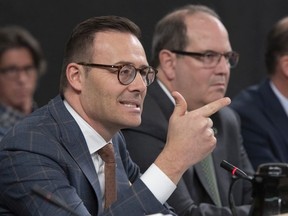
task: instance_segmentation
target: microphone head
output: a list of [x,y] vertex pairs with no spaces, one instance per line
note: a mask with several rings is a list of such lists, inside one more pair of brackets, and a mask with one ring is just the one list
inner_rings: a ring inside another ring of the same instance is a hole
[[229,172],[230,172],[232,176],[234,176],[244,179],[251,181],[253,178],[250,176],[249,176],[243,171],[237,167],[231,164],[225,160],[222,160],[221,164],[220,162],[220,166]]
[[221,160],[223,161],[220,163],[220,166],[230,172],[234,169],[234,166],[225,160]]

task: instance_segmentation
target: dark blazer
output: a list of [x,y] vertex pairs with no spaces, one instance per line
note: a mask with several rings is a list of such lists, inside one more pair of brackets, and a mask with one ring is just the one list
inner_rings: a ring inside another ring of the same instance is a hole
[[252,86],[244,90],[232,100],[231,107],[237,111],[241,119],[243,142],[249,157],[255,169],[262,163],[279,162],[288,163],[288,117],[280,102],[272,90],[268,79],[267,79],[258,85]]
[[[200,215],[231,215],[228,205],[228,192],[231,181],[231,175],[220,167],[221,161],[225,159],[235,165],[248,172],[253,172],[251,165],[243,148],[241,141],[240,130],[237,119],[234,112],[229,108],[224,108],[216,114],[211,117],[217,130],[217,146],[213,153],[213,157],[215,169],[220,195],[224,208],[217,208],[210,195],[210,191],[207,188],[207,180],[204,176],[198,164],[188,169],[179,183],[176,190],[168,201],[171,206],[175,208],[176,212],[181,215],[191,215],[195,216]],[[132,159],[140,166],[141,171],[146,170],[151,162],[154,161],[165,145],[166,141],[168,122],[174,108],[174,105],[161,88],[157,82],[154,82],[148,89],[147,95],[145,99],[141,126],[136,128],[126,129],[122,131],[126,139],[127,147]],[[236,205],[246,204],[251,202],[250,193],[246,193],[252,188],[250,182],[239,180],[233,189],[233,193]],[[242,206],[239,210],[239,215],[248,215],[249,206]]]
[[[116,172],[117,180],[118,198],[108,211],[102,214],[101,195],[98,178],[86,143],[83,134],[75,121],[65,107],[61,97],[57,96],[49,104],[38,110],[13,128],[2,141],[0,147],[0,215],[19,215],[23,216],[30,215],[70,215],[69,213],[53,205],[32,193],[31,188],[36,185],[38,185],[53,193],[65,202],[81,216],[89,215],[115,215],[119,216],[152,214],[159,212],[173,214],[155,198],[149,190],[139,178],[139,168],[131,160],[127,152],[124,140],[122,134],[118,133],[113,137],[117,166]],[[132,186],[128,183],[131,182]]]

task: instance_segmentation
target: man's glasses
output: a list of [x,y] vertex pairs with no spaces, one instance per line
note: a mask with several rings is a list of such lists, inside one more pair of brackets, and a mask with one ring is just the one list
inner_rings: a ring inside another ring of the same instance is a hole
[[0,68],[0,73],[5,75],[7,78],[12,79],[16,79],[22,71],[23,73],[24,71],[27,76],[31,76],[31,75],[36,73],[37,70],[35,66],[33,65],[29,65],[21,67],[15,66],[8,66],[4,68]]
[[210,51],[205,52],[201,53],[195,52],[191,52],[176,50],[169,50],[172,52],[180,55],[184,55],[192,57],[201,61],[202,61],[205,67],[215,67],[220,61],[222,56],[224,56],[224,57],[229,65],[230,65],[230,68],[233,68],[237,66],[239,59],[239,55],[238,53],[234,51],[223,53],[221,53]]
[[137,68],[130,64],[120,65],[110,65],[100,64],[88,63],[80,62],[76,64],[78,64],[83,66],[101,68],[112,68],[117,69],[113,72],[117,72],[117,76],[120,83],[124,85],[128,85],[133,82],[137,74],[138,70],[146,86],[149,86],[154,80],[158,71],[152,67],[150,66],[145,66],[141,68]]

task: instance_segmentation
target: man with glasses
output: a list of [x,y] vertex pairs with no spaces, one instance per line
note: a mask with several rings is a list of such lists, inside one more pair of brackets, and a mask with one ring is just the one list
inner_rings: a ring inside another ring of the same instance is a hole
[[36,109],[36,104],[33,99],[34,94],[37,84],[38,79],[45,71],[45,62],[41,48],[37,40],[26,30],[17,26],[9,26],[0,28],[0,140],[15,123],[19,121]]
[[[175,101],[171,95],[172,91],[177,91],[183,95],[187,102],[188,111],[195,110],[225,96],[231,69],[237,65],[239,56],[231,47],[227,31],[214,11],[207,7],[199,5],[189,5],[171,12],[157,23],[154,34],[152,48],[152,63],[158,70],[157,79],[148,89],[144,104],[141,127],[124,129],[123,131],[131,157],[140,167],[142,172],[146,170],[151,162],[155,159],[165,146],[167,139],[168,122],[175,106]],[[215,216],[232,215],[229,208],[228,195],[229,187],[232,181],[232,175],[220,167],[221,160],[225,160],[239,167],[249,173],[254,173],[243,147],[240,134],[240,125],[233,111],[226,107],[212,116],[214,133],[217,139],[216,147],[212,154],[194,166],[191,166],[183,176],[175,191],[167,202],[176,210],[179,215],[206,215]],[[251,186],[250,182],[240,181],[234,185],[232,192],[238,215],[248,215],[249,208],[248,204],[251,200],[250,190]],[[170,158],[176,162],[179,158]],[[198,122],[190,122],[196,124]]]
[[[140,126],[144,99],[148,86],[154,81],[157,70],[148,65],[144,50],[139,40],[140,30],[135,24],[126,18],[114,16],[103,16],[90,18],[82,22],[74,29],[66,46],[60,82],[60,94],[50,101],[49,104],[37,110],[11,130],[0,143],[0,215],[77,215],[81,216],[96,215],[138,216],[142,215],[163,214],[176,215],[165,202],[175,189],[177,184],[185,170],[202,159],[214,149],[216,141],[211,127],[213,123],[209,116],[230,103],[230,98],[223,98],[192,112],[188,112],[185,100],[178,92],[172,93],[177,105],[171,118],[167,142],[164,150],[151,164],[147,171],[140,176],[139,168],[131,159],[126,149],[125,140],[119,129]],[[171,160],[178,157],[177,161]]]

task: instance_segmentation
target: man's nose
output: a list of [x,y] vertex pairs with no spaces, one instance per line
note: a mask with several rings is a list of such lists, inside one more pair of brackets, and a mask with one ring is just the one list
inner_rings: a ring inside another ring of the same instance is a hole
[[142,76],[141,75],[138,71],[136,75],[136,76],[132,83],[128,86],[131,86],[135,88],[136,89],[137,89],[142,92],[143,91],[147,89],[147,84],[145,80],[146,78]]

